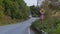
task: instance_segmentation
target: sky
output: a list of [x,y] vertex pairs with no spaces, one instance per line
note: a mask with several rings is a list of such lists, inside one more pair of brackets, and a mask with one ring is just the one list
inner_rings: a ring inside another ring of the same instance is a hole
[[[27,5],[30,6],[35,5],[36,7],[37,3],[37,0],[24,0]],[[40,4],[41,2],[43,0],[40,0]]]

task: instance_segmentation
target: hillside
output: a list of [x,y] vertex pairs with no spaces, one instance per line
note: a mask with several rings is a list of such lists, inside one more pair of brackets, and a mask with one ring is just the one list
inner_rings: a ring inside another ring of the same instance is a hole
[[29,14],[29,9],[25,2],[23,1],[25,0],[0,0],[0,24],[10,24],[16,21],[26,20],[28,18],[30,17],[28,17],[30,13]]
[[[60,34],[60,6],[57,4],[55,5],[56,2],[55,0],[48,1],[47,0],[43,2],[42,6],[41,6],[45,10],[45,14],[44,15],[45,15],[45,18],[43,19],[43,21],[40,19],[35,21],[35,22],[32,23],[31,28],[36,32],[36,34],[41,34],[45,32],[49,34]],[[40,30],[43,30],[43,31]],[[58,2],[58,1],[57,1]],[[43,32],[44,31],[44,32]]]

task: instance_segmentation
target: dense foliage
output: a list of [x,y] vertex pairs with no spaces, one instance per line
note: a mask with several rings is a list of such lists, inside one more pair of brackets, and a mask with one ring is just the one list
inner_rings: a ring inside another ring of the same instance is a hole
[[10,19],[27,19],[29,15],[29,9],[25,2],[23,1],[25,0],[0,0],[0,21],[2,18],[3,20],[5,16],[8,16],[12,18]]
[[43,23],[40,19],[32,23],[31,28],[37,31],[38,33],[36,34],[41,34],[41,30],[43,30],[49,34],[60,34],[60,7],[56,5],[57,6],[52,5],[52,3],[50,3],[47,1],[43,2],[43,5],[42,6],[45,10],[45,20],[44,18]]
[[40,16],[40,8],[36,8],[38,7],[33,5],[31,6],[30,7],[30,8],[32,16]]

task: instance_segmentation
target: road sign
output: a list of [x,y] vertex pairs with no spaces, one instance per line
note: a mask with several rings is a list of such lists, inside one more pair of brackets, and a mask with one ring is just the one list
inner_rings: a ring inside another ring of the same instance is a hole
[[44,14],[45,12],[44,8],[43,10],[42,8],[40,11],[41,14]]
[[44,17],[45,10],[42,8],[40,11],[41,14],[40,19],[42,19],[43,20],[45,16]]

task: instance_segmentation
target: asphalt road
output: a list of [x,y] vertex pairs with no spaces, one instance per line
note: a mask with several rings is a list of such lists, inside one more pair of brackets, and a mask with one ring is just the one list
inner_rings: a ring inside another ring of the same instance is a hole
[[35,18],[31,17],[30,19],[20,23],[16,24],[8,25],[4,26],[0,26],[0,34],[33,34],[35,33],[31,30],[30,30],[29,26],[30,28],[31,23],[35,21],[37,18]]

